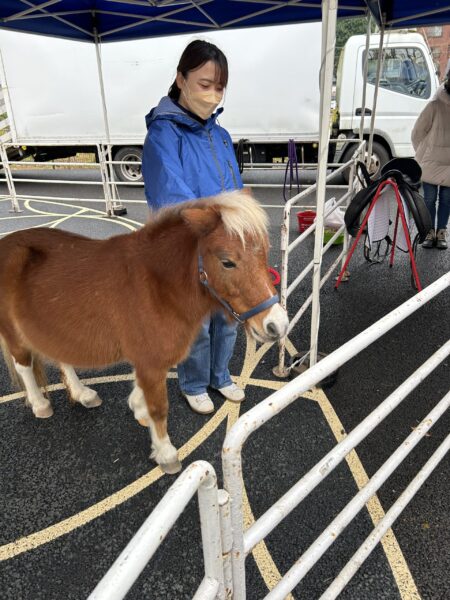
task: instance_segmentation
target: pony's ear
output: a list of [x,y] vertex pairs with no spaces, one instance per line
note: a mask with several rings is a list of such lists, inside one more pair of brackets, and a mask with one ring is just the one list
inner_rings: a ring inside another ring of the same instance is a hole
[[181,212],[181,216],[183,220],[195,234],[196,236],[201,237],[208,235],[211,232],[218,226],[221,218],[219,213],[211,207],[201,208],[197,208],[196,207],[183,209]]

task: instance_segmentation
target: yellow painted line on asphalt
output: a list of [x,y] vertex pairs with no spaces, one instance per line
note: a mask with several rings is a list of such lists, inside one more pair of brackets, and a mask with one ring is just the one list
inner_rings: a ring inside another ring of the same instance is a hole
[[[48,200],[41,200],[27,199],[23,205],[32,212],[40,215],[63,216],[68,213],[58,213],[40,210],[32,206],[31,203],[38,203],[71,208],[78,210],[82,208],[81,206],[64,201]],[[128,224],[137,226],[127,228],[134,230],[143,226],[143,223],[122,216],[118,216],[113,218],[105,216],[105,212],[91,207],[84,207],[86,210],[95,214],[90,216],[93,218],[102,220],[109,219],[111,223],[120,223],[127,227]],[[27,216],[22,214],[22,218]],[[81,198],[79,202],[83,202]]]
[[[381,541],[382,546],[388,561],[401,596],[403,600],[420,600],[421,597],[419,593],[403,553],[392,529],[389,529],[384,536]],[[338,442],[342,441],[346,435],[342,424],[328,398],[322,390],[318,390],[318,402],[326,419],[329,426]],[[369,478],[355,450],[353,450],[347,455],[346,460],[358,488],[360,490],[368,483]],[[386,514],[376,493],[368,502],[365,506],[375,527]]]
[[63,217],[55,221],[50,227],[53,228],[57,227],[57,226],[66,221],[74,217],[78,217],[84,214],[88,209],[81,209],[74,214],[70,214]]
[[[113,375],[80,379],[86,385],[91,385],[134,380],[134,373],[127,373],[129,374]],[[20,399],[25,398],[25,391],[21,391],[6,395],[0,398],[0,404]],[[64,389],[66,386],[62,383],[57,383],[55,384],[50,384],[45,388],[49,392]],[[168,376],[170,378],[175,374],[169,373]]]
[[[262,541],[252,550],[252,554],[258,569],[268,589],[271,590],[278,584],[281,579],[281,575],[264,541]],[[255,519],[250,504],[244,482],[243,484],[243,511],[244,529],[246,529],[254,523]],[[239,417],[240,409],[240,404],[231,404],[227,422],[227,431],[233,426]],[[254,349],[255,346],[249,344],[251,338],[247,338],[247,356],[248,360],[244,362],[244,366],[248,372],[252,363],[250,355],[252,350],[248,351],[249,347]],[[285,382],[274,382],[282,386]],[[285,597],[292,600],[292,595]],[[263,383],[275,383],[269,382],[262,380]]]
[[[279,583],[282,577],[269,551],[265,542],[261,541],[252,549],[252,555],[268,589],[271,590]],[[255,522],[255,520],[244,484],[243,510],[244,518],[244,528],[247,529]],[[293,596],[289,593],[285,599],[293,600]]]
[[0,221],[12,220],[25,219],[32,219],[41,218],[45,216],[47,216],[47,214],[37,214],[27,215],[17,214],[13,216],[4,217],[0,217]]
[[[153,468],[146,474],[120,490],[86,509],[72,516],[46,528],[7,544],[0,546],[0,560],[6,560],[50,542],[78,528],[103,515],[131,498],[161,478],[164,474],[159,466]],[[234,409],[230,402],[225,402],[222,406],[204,426],[179,449],[180,460],[186,459],[208,436],[212,434],[227,416],[228,412]]]

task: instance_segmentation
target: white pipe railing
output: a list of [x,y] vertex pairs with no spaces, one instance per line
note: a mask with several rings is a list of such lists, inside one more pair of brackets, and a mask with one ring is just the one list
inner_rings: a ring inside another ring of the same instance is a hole
[[366,438],[372,430],[376,427],[450,354],[450,340],[430,358],[358,425],[336,446],[329,452],[278,501],[259,518],[245,533],[245,551],[247,555],[255,545],[265,538],[272,529],[315,489],[318,484],[322,481],[338,466],[349,452]]
[[[308,274],[314,269],[317,262],[316,256],[288,286],[289,268],[289,256],[297,246],[303,242],[309,235],[316,234],[318,222],[314,223],[304,232],[297,236],[293,242],[289,243],[291,211],[299,202],[317,190],[317,184],[313,184],[286,202],[284,210],[281,232],[281,261],[280,303],[289,313],[288,297],[300,284]],[[349,184],[345,186],[346,192],[336,203],[335,207],[325,213],[324,218],[329,215],[340,206],[348,203],[353,194],[358,181],[354,178],[356,161],[361,160],[365,147],[366,141],[355,140],[356,148],[350,160],[343,164],[325,178],[327,183],[331,178],[347,169],[350,169]],[[320,279],[318,293],[325,283],[332,275],[335,267],[344,260],[348,245],[347,235],[345,229],[341,228],[338,235],[333,236],[333,242],[341,232],[345,232],[343,249],[334,265],[334,269],[328,269],[325,275]],[[289,372],[285,365],[286,349],[286,340],[284,339],[279,343],[278,364],[274,371],[279,377],[286,377]],[[312,303],[314,290],[292,316],[290,313],[290,332]],[[323,247],[321,239],[321,257],[327,252],[332,242]],[[311,319],[311,327],[320,327],[315,318]]]
[[90,595],[88,600],[121,600],[125,596],[160,545],[193,496],[198,492],[205,573],[205,577],[195,595],[196,600],[209,600],[225,598],[222,552],[221,532],[217,480],[214,468],[206,461],[196,461],[187,467],[171,487],[134,536]]
[[[444,290],[450,286],[450,272],[443,276],[335,351],[261,402],[242,416],[229,431],[225,439],[222,452],[222,458],[225,489],[229,492],[231,501],[231,517],[233,536],[233,572],[234,600],[245,600],[245,554],[260,537],[257,528],[263,526],[266,535],[267,525],[263,517],[252,526],[252,533],[247,532],[244,536],[242,499],[243,495],[242,447],[249,436],[300,396],[335,371],[341,366]],[[388,414],[405,389],[398,389],[395,396],[370,415],[370,423],[364,422],[355,433],[351,433],[341,444],[350,438],[352,446],[338,445],[334,450],[332,456],[328,456],[314,468],[315,475],[308,474],[308,484],[320,475],[320,468],[328,472],[333,462],[338,460],[344,448],[348,451],[358,443],[358,436],[371,431],[378,423],[384,411]],[[418,371],[418,379],[423,378],[431,364],[443,360],[450,350],[448,343]],[[281,505],[274,509],[278,517],[274,517],[272,530],[284,516],[284,510]],[[303,490],[299,497],[308,490],[302,483]],[[411,377],[405,385],[409,387],[412,382]],[[415,374],[416,384],[420,383]]]
[[368,482],[352,499],[325,530],[288,571],[281,580],[266,597],[267,600],[284,600],[287,594],[294,589],[334,542],[348,525],[356,516],[368,501],[428,432],[450,406],[450,391],[445,396],[411,433]]
[[333,582],[322,595],[319,600],[334,600],[340,593],[357,571],[394,522],[400,515],[405,508],[450,449],[450,433],[415,477],[366,539],[342,570]]
[[[112,216],[116,208],[122,205],[139,203],[146,204],[145,200],[128,199],[119,197],[118,186],[122,188],[131,187],[142,187],[144,183],[137,181],[117,181],[112,174],[112,167],[119,165],[143,166],[141,162],[128,160],[118,161],[109,159],[106,144],[95,144],[99,162],[81,162],[35,161],[29,162],[18,160],[9,160],[6,148],[17,146],[12,141],[0,144],[0,157],[5,173],[9,194],[0,194],[0,199],[7,199],[11,201],[12,212],[21,212],[19,201],[24,199],[72,201],[74,198],[64,196],[50,196],[16,193],[15,184],[54,184],[58,185],[99,187],[103,187],[103,196],[97,199],[76,198],[80,202],[105,202],[105,214]],[[14,167],[21,166],[24,170],[35,171],[39,172],[43,168],[75,170],[81,168],[96,171],[100,174],[100,179],[94,181],[67,179],[41,178],[30,176],[14,179]],[[347,189],[346,185],[328,183],[346,167],[339,163],[329,163],[328,167],[335,169],[327,178],[327,189]],[[284,184],[252,183],[251,188],[267,188],[282,189]],[[276,170],[285,170],[286,164],[258,163],[259,166]],[[305,167],[317,167],[317,163],[301,163]],[[34,142],[34,146],[46,146],[50,143]],[[300,188],[307,190],[309,184],[300,184]],[[86,147],[79,142],[71,144],[75,146]],[[307,195],[316,189],[315,184],[307,194]],[[53,145],[62,146],[62,142]],[[333,142],[338,140],[329,140]]]

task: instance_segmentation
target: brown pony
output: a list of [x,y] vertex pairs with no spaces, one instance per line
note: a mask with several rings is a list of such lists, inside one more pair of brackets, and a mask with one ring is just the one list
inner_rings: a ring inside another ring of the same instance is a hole
[[[279,304],[268,271],[266,214],[255,200],[242,191],[176,205],[160,211],[139,231],[102,240],[92,240],[79,235],[47,228],[30,229],[13,233],[0,240],[0,334],[5,352],[24,386],[28,401],[36,417],[45,418],[53,414],[50,402],[41,391],[41,382],[36,380],[40,355],[59,364],[67,388],[73,400],[88,408],[100,405],[101,401],[96,392],[81,383],[71,365],[82,367],[99,367],[125,360],[135,365],[136,381],[128,402],[136,418],[149,424],[152,443],[152,457],[168,473],[179,472],[181,465],[167,433],[168,408],[166,378],[169,368],[185,358],[205,316],[225,305],[237,319],[243,321],[249,333],[259,342],[274,341],[285,335],[288,323],[286,314]],[[253,316],[241,314],[256,306]]]

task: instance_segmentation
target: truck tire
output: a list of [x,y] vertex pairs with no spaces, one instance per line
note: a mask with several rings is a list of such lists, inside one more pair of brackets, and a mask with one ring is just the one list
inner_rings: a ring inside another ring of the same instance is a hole
[[[128,182],[143,183],[143,180],[141,164],[121,164],[119,165],[114,165],[114,172],[118,180],[124,182]],[[113,158],[114,161],[132,161],[137,163],[141,163],[143,153],[142,148],[135,146],[130,147],[124,147],[120,148],[114,153]]]
[[380,173],[381,168],[391,159],[390,155],[387,149],[380,143],[374,141],[372,151],[372,158],[369,170],[370,175],[373,177],[377,177]]
[[[391,157],[388,151],[381,143],[374,141],[372,149],[372,156],[371,169],[369,170],[371,177],[378,176],[382,167],[389,161]],[[344,163],[350,160],[355,150],[355,145],[351,145],[344,153],[340,161]],[[350,169],[346,169],[343,174],[346,184],[349,181]]]

